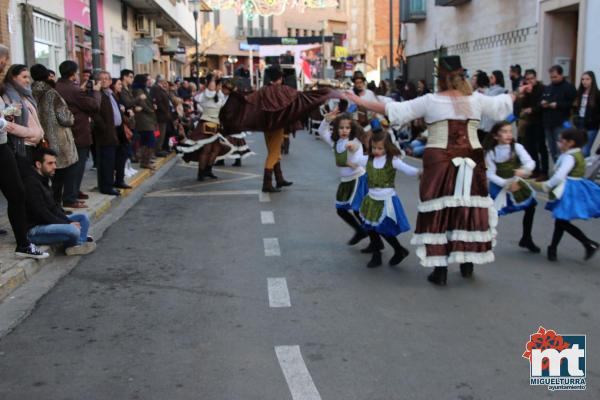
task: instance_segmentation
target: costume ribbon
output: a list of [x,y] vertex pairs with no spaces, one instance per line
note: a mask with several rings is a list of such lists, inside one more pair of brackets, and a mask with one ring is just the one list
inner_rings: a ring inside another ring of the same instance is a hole
[[456,157],[452,159],[452,162],[458,169],[455,186],[454,198],[459,199],[470,200],[471,194],[471,188],[473,175],[473,171],[476,165],[476,164],[471,158],[465,157]]

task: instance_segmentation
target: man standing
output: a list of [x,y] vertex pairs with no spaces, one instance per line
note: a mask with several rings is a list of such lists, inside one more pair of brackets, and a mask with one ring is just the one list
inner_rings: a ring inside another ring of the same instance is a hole
[[520,65],[519,64],[515,64],[510,66],[509,76],[511,81],[512,92],[516,93],[521,85],[524,79],[522,75],[522,69]]
[[98,166],[97,170],[98,178],[99,191],[104,194],[119,196],[121,192],[114,188],[115,180],[114,174],[115,170],[115,164],[116,148],[118,141],[116,129],[121,126],[123,122],[119,106],[110,88],[112,80],[109,72],[103,71],[98,74],[99,81],[102,89],[100,109],[99,113],[94,115],[94,125],[93,132],[95,141],[97,148]]
[[27,194],[26,204],[28,225],[29,227],[28,236],[34,244],[49,244],[64,243],[66,255],[81,255],[90,253],[95,250],[96,245],[92,238],[87,236],[90,222],[86,214],[74,214],[67,216],[58,203],[54,199],[53,192],[48,183],[56,171],[56,153],[50,149],[41,148],[36,151],[33,158],[35,172],[30,173],[25,179],[25,186]]
[[134,109],[136,101],[131,92],[131,85],[133,84],[134,74],[132,70],[127,69],[123,69],[120,74],[120,78],[122,82],[123,87],[121,92],[120,99],[121,103],[125,106],[126,109]]
[[168,154],[163,149],[165,139],[168,125],[170,124],[172,120],[170,100],[168,90],[168,82],[163,77],[159,75],[156,80],[156,82],[152,87],[150,91],[150,95],[154,103],[156,108],[155,112],[160,134],[156,144],[155,153],[156,157],[164,157]]
[[576,95],[576,90],[574,86],[566,80],[563,74],[563,68],[559,65],[555,65],[549,69],[551,84],[546,86],[540,104],[543,111],[543,122],[547,144],[554,162],[556,162],[559,155],[557,143],[560,131],[563,127],[563,125],[569,118]]
[[79,200],[84,200],[89,197],[81,191],[81,185],[85,170],[86,163],[92,142],[91,124],[90,119],[93,114],[99,111],[100,103],[100,82],[94,84],[92,93],[88,95],[79,84],[77,75],[78,71],[78,66],[74,61],[68,60],[60,64],[59,69],[61,77],[56,84],[56,89],[66,102],[74,117],[74,123],[72,130],[78,155],[78,160],[76,166],[76,171],[71,179],[65,180],[63,198],[69,200],[64,200],[63,206],[70,208],[87,208],[84,202]]
[[525,71],[524,92],[519,95],[519,99],[517,103],[521,110],[521,116],[525,121],[526,125],[525,132],[525,147],[535,162],[536,166],[534,172],[531,177],[544,181],[548,179],[549,162],[548,161],[548,152],[545,140],[544,126],[542,120],[542,112],[541,103],[544,90],[543,83],[537,80],[537,75],[535,69],[529,69]]

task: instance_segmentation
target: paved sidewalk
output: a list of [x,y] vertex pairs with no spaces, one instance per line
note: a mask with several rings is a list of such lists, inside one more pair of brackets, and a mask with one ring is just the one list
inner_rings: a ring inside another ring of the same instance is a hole
[[[13,254],[16,245],[6,213],[6,200],[0,195],[0,227],[8,231],[8,234],[0,236],[0,302],[4,299],[13,291],[27,281],[45,265],[53,260],[53,255],[60,251],[62,255],[63,249],[58,246],[40,246],[45,250],[50,252],[51,257],[43,260],[26,259],[18,258]],[[71,210],[77,213],[87,213],[93,224],[97,221],[119,201],[133,192],[145,181],[155,173],[151,170],[139,168],[137,163],[132,166],[137,169],[138,173],[132,177],[127,179],[127,183],[134,189],[122,190],[122,196],[118,197],[101,194],[97,191],[96,176],[96,171],[91,169],[91,163],[88,164],[81,189],[91,197],[86,202],[89,208],[78,210]],[[175,152],[165,158],[158,158],[156,164],[158,170],[175,156]]]

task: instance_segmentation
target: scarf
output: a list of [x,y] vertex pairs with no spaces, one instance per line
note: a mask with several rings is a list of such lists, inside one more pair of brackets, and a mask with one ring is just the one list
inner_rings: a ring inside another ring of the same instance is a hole
[[21,117],[15,117],[15,122],[23,126],[28,126],[29,111],[24,101],[26,99],[37,109],[37,101],[33,98],[31,89],[22,86],[15,82],[12,83],[6,83],[4,89],[5,94],[9,99],[11,103],[20,103],[22,106]]

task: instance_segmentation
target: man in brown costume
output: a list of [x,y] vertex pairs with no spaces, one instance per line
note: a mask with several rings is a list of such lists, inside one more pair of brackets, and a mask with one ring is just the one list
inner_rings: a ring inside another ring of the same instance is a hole
[[[293,183],[286,181],[283,176],[280,163],[281,157],[281,146],[283,141],[285,128],[291,124],[301,119],[335,94],[329,89],[324,89],[308,92],[300,92],[288,86],[282,85],[283,77],[281,70],[277,67],[270,67],[265,70],[265,77],[270,83],[253,93],[245,96],[240,93],[232,92],[228,100],[221,110],[220,117],[224,132],[228,134],[245,131],[263,131],[268,152],[264,167],[263,192],[279,192],[281,187],[289,186]],[[276,185],[274,188],[272,181],[273,172],[275,173]]]

